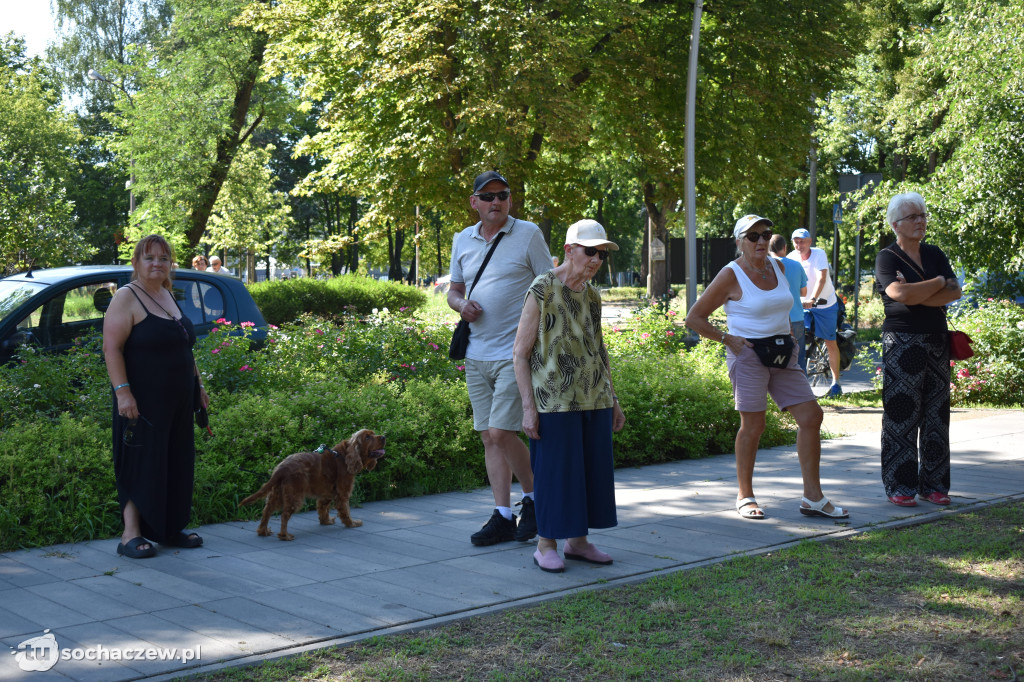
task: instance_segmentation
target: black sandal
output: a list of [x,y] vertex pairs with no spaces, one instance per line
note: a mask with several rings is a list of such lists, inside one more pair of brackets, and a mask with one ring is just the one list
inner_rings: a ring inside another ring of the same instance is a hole
[[196,533],[187,534],[181,531],[177,535],[173,536],[163,543],[164,544],[181,548],[197,548],[203,546],[203,538]]
[[[151,542],[140,536],[130,539],[127,543],[119,543],[117,547],[117,553],[128,558],[136,559],[152,557],[156,552],[155,548]],[[139,549],[139,545],[150,545],[145,549]]]

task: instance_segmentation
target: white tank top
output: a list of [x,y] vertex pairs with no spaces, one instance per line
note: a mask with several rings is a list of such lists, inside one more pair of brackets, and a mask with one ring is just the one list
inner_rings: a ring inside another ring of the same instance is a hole
[[766,259],[774,269],[778,285],[773,289],[766,291],[756,287],[735,260],[726,265],[733,270],[741,289],[741,299],[727,301],[723,307],[726,313],[729,334],[750,339],[767,337],[791,333],[789,312],[793,305],[793,298],[784,275],[780,270],[774,259],[770,257]]

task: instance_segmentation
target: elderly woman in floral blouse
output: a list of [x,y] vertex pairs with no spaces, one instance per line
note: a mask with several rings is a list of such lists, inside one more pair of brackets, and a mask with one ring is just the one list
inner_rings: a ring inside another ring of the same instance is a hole
[[533,561],[545,572],[563,572],[566,566],[557,551],[557,538],[567,538],[563,547],[564,558],[602,565],[612,564],[612,558],[587,541],[589,528],[609,528],[617,524],[614,490],[612,432],[621,430],[626,420],[614,392],[608,357],[601,334],[601,302],[599,292],[588,283],[617,245],[609,240],[603,227],[594,220],[582,220],[569,227],[565,240],[563,264],[535,279],[526,297],[514,347],[514,369],[523,404],[523,431],[529,436],[539,540]]

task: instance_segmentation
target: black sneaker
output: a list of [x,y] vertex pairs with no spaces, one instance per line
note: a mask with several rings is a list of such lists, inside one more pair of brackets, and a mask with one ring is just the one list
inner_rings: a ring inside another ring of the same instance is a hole
[[533,499],[525,496],[517,506],[522,506],[517,527],[514,535],[514,539],[521,542],[529,541],[537,535],[537,527],[534,503]]
[[517,529],[515,517],[507,521],[496,508],[487,523],[480,530],[471,536],[471,541],[473,545],[480,546],[487,546],[499,543],[513,540]]

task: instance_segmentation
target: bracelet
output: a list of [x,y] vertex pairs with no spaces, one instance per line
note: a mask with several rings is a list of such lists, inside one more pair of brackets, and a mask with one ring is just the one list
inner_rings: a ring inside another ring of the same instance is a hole
[[113,387],[113,389],[115,392],[123,388],[129,387],[131,385],[130,384],[126,382]]
[[724,345],[726,337],[729,334],[726,332],[722,332],[721,339],[721,341]]

